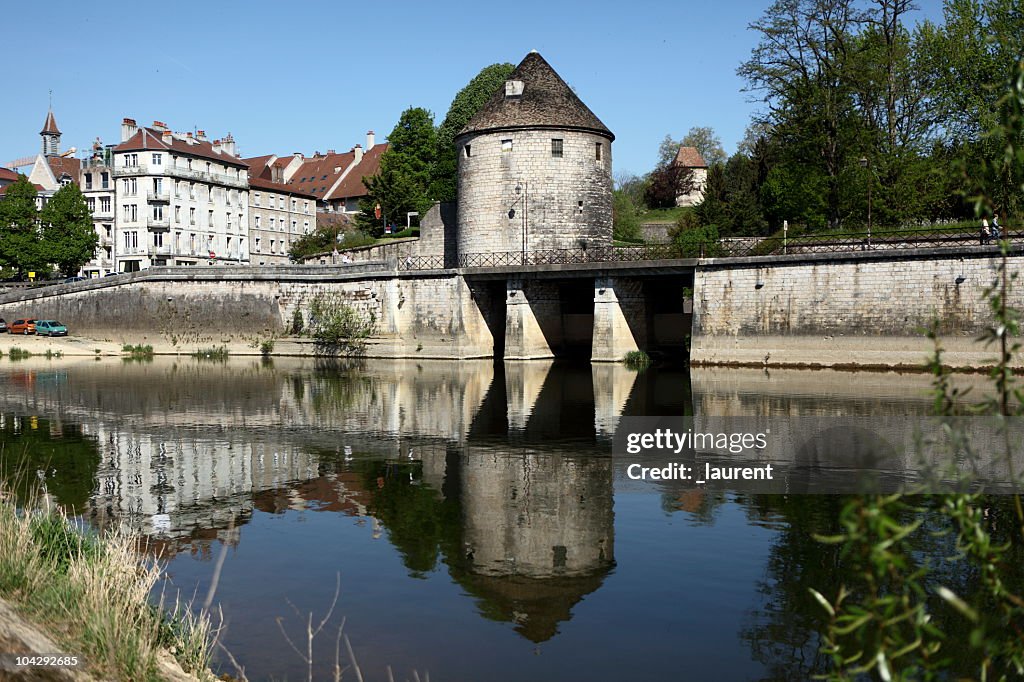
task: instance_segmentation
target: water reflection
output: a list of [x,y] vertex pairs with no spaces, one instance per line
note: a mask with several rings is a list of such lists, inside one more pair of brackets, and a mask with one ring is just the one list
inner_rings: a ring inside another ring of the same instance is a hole
[[[145,533],[169,557],[179,580],[209,578],[189,557],[211,559],[218,544],[233,547],[232,558],[249,573],[224,581],[225,599],[235,610],[231,650],[271,676],[297,676],[276,633],[261,630],[281,605],[262,603],[269,586],[255,577],[290,550],[302,558],[288,565],[289,580],[272,588],[307,591],[311,610],[331,596],[340,546],[364,563],[344,570],[371,575],[357,589],[385,601],[361,605],[353,595],[346,611],[362,617],[386,663],[403,654],[418,665],[435,652],[420,624],[372,620],[405,607],[398,594],[413,594],[443,615],[459,600],[472,606],[474,620],[516,632],[519,643],[552,645],[556,660],[526,661],[521,650],[492,633],[478,641],[469,625],[444,631],[459,646],[485,646],[510,667],[497,675],[494,659],[466,657],[461,678],[521,679],[551,677],[551,670],[581,660],[567,651],[588,651],[588,679],[617,679],[640,674],[637,661],[614,662],[570,634],[570,622],[611,652],[621,632],[598,618],[577,616],[584,605],[622,619],[644,647],[665,634],[662,626],[699,621],[693,595],[681,590],[672,604],[658,595],[687,581],[714,583],[722,572],[741,585],[740,566],[765,564],[750,589],[720,599],[746,613],[742,620],[694,634],[686,655],[699,657],[712,642],[723,652],[718,669],[786,680],[820,669],[806,584],[826,584],[839,559],[812,540],[809,529],[824,533],[836,517],[835,500],[776,496],[738,497],[667,483],[637,485],[612,466],[609,442],[622,415],[919,414],[927,409],[927,377],[740,370],[651,371],[638,374],[614,365],[466,362],[327,364],[297,359],[203,363],[157,358],[153,363],[63,362],[60,371],[33,359],[0,370],[0,434],[5,452],[26,452],[26,466],[44,472],[48,491],[59,502],[74,506],[100,526],[113,525]],[[698,568],[690,544],[664,545],[675,518],[716,530],[739,510],[744,519],[739,541],[727,534]],[[417,590],[391,575],[385,591],[377,593],[373,575],[387,573],[391,555]],[[740,556],[752,527],[773,538],[764,553]],[[644,662],[649,676],[663,676],[678,663],[676,647],[666,645],[664,662]],[[357,535],[323,524],[326,519],[350,519]],[[388,556],[356,543],[388,544]],[[440,574],[459,594],[432,585]],[[400,636],[403,647],[387,648],[389,636]],[[458,665],[445,658],[452,680]],[[655,513],[642,505],[652,497]]]

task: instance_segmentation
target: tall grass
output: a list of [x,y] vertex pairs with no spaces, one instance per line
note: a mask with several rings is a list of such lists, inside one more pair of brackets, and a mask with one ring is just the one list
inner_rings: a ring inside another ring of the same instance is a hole
[[0,595],[48,631],[66,651],[83,657],[92,672],[104,679],[149,681],[163,679],[164,658],[169,651],[185,671],[204,679],[213,679],[208,669],[216,634],[207,615],[196,616],[182,604],[153,606],[148,599],[163,570],[153,559],[141,559],[132,537],[119,534],[96,535],[79,528],[64,512],[32,503],[20,508],[5,487],[0,487]]

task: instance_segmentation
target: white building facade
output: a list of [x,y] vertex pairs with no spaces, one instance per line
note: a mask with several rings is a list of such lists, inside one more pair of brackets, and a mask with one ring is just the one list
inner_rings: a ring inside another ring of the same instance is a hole
[[113,255],[116,272],[128,272],[164,265],[249,265],[248,215],[249,195],[248,167],[237,155],[233,138],[229,135],[223,140],[208,141],[204,132],[182,134],[173,132],[159,120],[149,128],[137,126],[134,120],[126,118],[122,124],[122,142],[113,149],[113,178],[116,183],[114,209],[115,241]]

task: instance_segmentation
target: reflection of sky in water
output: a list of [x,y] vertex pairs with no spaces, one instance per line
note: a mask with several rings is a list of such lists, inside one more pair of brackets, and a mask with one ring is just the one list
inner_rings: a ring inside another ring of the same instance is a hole
[[[57,374],[41,362],[0,367],[2,413],[46,420],[45,437],[35,439],[62,471],[49,492],[80,505],[94,523],[128,526],[154,536],[154,546],[175,554],[168,567],[176,587],[204,597],[220,550],[228,547],[218,594],[229,623],[224,642],[253,678],[302,676],[304,667],[277,629],[279,615],[297,638],[306,613],[324,614],[341,573],[341,595],[333,622],[342,618],[368,679],[380,679],[387,663],[403,678],[414,667],[443,680],[595,680],[759,677],[771,670],[803,675],[808,669],[781,663],[794,649],[814,657],[814,641],[784,642],[778,632],[801,631],[800,596],[775,599],[779,545],[805,570],[814,546],[792,530],[806,512],[814,517],[818,498],[807,498],[808,511],[775,501],[625,483],[612,474],[609,439],[620,415],[725,414],[913,414],[927,409],[927,378],[809,372],[772,373],[742,370],[630,373],[617,366],[552,367],[547,363],[519,363],[496,372],[491,362],[372,364],[356,369],[319,367],[311,361],[236,361],[215,365],[159,359],[148,364],[65,363]],[[333,634],[323,633],[316,660],[322,675],[333,662]],[[0,429],[8,448],[24,435]],[[83,452],[68,459],[70,443]]]

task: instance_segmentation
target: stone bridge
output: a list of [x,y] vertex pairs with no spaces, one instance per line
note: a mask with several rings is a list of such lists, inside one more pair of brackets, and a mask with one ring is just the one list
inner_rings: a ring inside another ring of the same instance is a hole
[[[995,280],[1001,259],[998,247],[970,242],[884,249],[877,241],[866,248],[710,258],[674,258],[516,263],[497,260],[455,268],[416,260],[363,262],[336,266],[289,266],[250,268],[158,268],[96,280],[9,292],[0,296],[0,317],[59,318],[80,334],[126,342],[161,337],[177,346],[283,335],[296,312],[307,317],[310,302],[318,295],[332,296],[376,320],[378,332],[367,353],[379,357],[452,358],[494,357],[521,360],[569,356],[616,362],[633,349],[685,357],[702,364],[919,366],[931,348],[922,331],[937,322],[952,364],[982,365],[986,353],[973,341],[992,320],[983,292]],[[1009,248],[1008,267],[1019,272],[1024,251],[1019,243]],[[1024,308],[1024,297],[1016,290],[1010,302]]]

